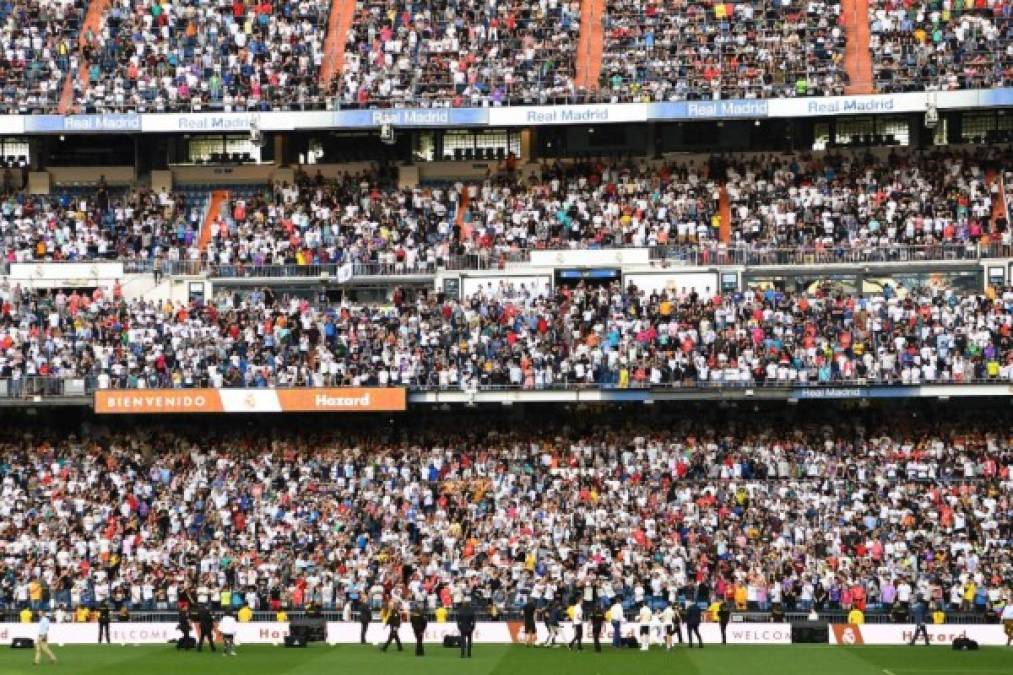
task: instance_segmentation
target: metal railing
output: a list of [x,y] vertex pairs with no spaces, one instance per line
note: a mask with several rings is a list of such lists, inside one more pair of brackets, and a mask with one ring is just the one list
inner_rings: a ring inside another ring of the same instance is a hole
[[[150,610],[134,610],[129,613],[129,623],[175,623],[178,619],[178,612],[168,609],[168,603],[161,602],[166,608]],[[946,612],[946,624],[971,625],[994,624],[999,621],[995,611],[980,612]],[[732,612],[733,621],[767,623],[774,619],[771,611],[747,610]],[[818,622],[831,623],[847,623],[847,612],[837,609],[817,611]],[[882,609],[868,608],[864,614],[866,623],[876,624],[895,623],[888,612]],[[497,620],[516,621],[521,620],[523,615],[520,607],[508,605],[495,616]],[[811,623],[808,612],[793,609],[784,612],[782,621],[790,623]],[[20,608],[2,608],[0,612],[0,622],[16,623],[20,620],[19,615]],[[276,611],[256,610],[252,616],[252,622],[275,622],[277,617]],[[488,608],[490,603],[482,601],[475,608],[476,618],[481,621],[492,620],[493,616]],[[324,609],[319,616],[329,622],[339,622],[344,620],[344,612],[334,609]],[[286,613],[290,621],[307,618],[306,611],[299,609],[287,609]],[[456,617],[454,609],[449,607],[448,621],[454,621]],[[374,608],[373,623],[379,623],[379,608]],[[113,619],[114,623],[125,623],[118,619],[114,610]],[[432,620],[434,610],[430,609],[426,612]],[[217,614],[224,610],[212,609]],[[48,604],[61,604],[55,601]],[[627,609],[632,609],[632,602]]]
[[[658,384],[635,382],[622,386],[615,382],[555,382],[547,386],[472,383],[463,385],[444,386],[421,382],[384,385],[366,383],[362,386],[384,387],[405,387],[412,393],[424,394],[428,393],[469,394],[505,392],[586,392],[593,391],[654,393],[736,391],[744,392],[748,390],[784,391],[803,390],[811,393],[811,398],[821,398],[819,392],[828,392],[842,389],[889,388],[901,388],[937,385],[971,386],[978,385],[1008,385],[1013,392],[1013,381],[1000,378],[972,378],[957,380],[940,380],[906,382],[895,379],[872,379],[866,378],[836,379],[824,382],[798,382],[786,380],[763,381],[743,380],[696,380]],[[68,398],[89,396],[99,389],[140,391],[166,386],[160,382],[157,386],[131,387],[123,380],[112,379],[106,387],[100,387],[98,377],[94,375],[76,377],[34,376],[0,379],[0,400],[21,399],[27,401],[38,398]],[[193,388],[214,388],[210,381],[200,379],[193,384]],[[310,385],[291,387],[276,387],[269,385],[263,389],[308,389],[317,388]],[[340,387],[341,383],[324,381],[320,388]],[[230,388],[249,388],[249,385],[238,385]]]
[[[979,244],[970,242],[963,244],[814,247],[807,245],[788,247],[713,244],[693,245],[662,245],[649,247],[651,262],[682,266],[763,266],[933,262],[960,261],[970,262],[992,258],[1013,258],[1013,246],[995,243]],[[281,264],[216,263],[203,260],[172,260],[104,258],[68,261],[32,260],[26,264],[53,264],[101,262],[122,262],[126,274],[155,273],[164,276],[205,276],[222,279],[272,279],[317,277],[325,273],[336,278],[343,263]],[[414,263],[353,262],[353,276],[392,277],[415,275],[431,275],[440,270],[457,271],[503,270],[506,264],[529,263],[532,250],[576,251],[639,248],[643,247],[608,246],[608,247],[490,250],[448,256]],[[0,274],[9,275],[10,263],[0,261]]]

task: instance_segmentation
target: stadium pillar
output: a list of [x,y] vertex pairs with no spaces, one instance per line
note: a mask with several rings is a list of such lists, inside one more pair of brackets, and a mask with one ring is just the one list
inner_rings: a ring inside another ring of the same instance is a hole
[[521,130],[520,137],[520,154],[518,161],[524,163],[535,161],[535,154],[533,151],[537,138],[536,136],[537,130],[529,128]]

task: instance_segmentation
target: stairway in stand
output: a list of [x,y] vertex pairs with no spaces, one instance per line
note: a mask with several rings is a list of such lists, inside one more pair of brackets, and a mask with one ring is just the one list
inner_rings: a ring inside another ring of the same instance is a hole
[[598,89],[602,62],[604,35],[603,18],[605,7],[605,0],[583,0],[581,4],[581,20],[575,67],[575,83],[578,90],[593,91]]
[[78,40],[79,62],[79,68],[77,73],[68,73],[64,81],[58,108],[59,114],[68,114],[76,112],[74,108],[75,76],[79,91],[86,92],[89,86],[88,62],[84,56],[83,47],[87,45],[86,35],[100,33],[105,15],[110,5],[110,0],[91,0],[82,25]]
[[870,30],[868,12],[870,0],[842,0],[842,17],[846,34],[845,69],[849,78],[849,84],[845,89],[845,93],[851,95],[869,94],[874,92],[872,62],[870,47]]

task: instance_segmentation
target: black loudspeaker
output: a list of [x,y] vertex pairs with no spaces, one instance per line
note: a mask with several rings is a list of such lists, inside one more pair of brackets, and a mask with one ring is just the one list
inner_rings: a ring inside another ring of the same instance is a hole
[[460,636],[450,635],[445,635],[443,641],[443,646],[449,648],[460,648],[461,640]]
[[34,649],[34,640],[31,638],[12,638],[11,648],[16,649]]
[[829,640],[829,625],[821,622],[801,622],[792,625],[791,632],[791,637],[792,643],[827,644]]
[[307,644],[305,637],[302,633],[297,635],[289,635],[285,637],[284,646],[292,648],[305,648]]
[[979,646],[977,642],[964,636],[961,636],[954,639],[952,645],[952,649],[959,651],[971,651],[978,650]]

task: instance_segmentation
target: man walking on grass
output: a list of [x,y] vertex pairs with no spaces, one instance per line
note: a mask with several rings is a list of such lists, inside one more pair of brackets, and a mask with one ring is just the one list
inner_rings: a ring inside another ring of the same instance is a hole
[[50,621],[45,611],[41,611],[35,648],[34,665],[39,666],[42,654],[46,654],[51,664],[56,664],[58,661],[48,645],[48,635],[50,628]]

